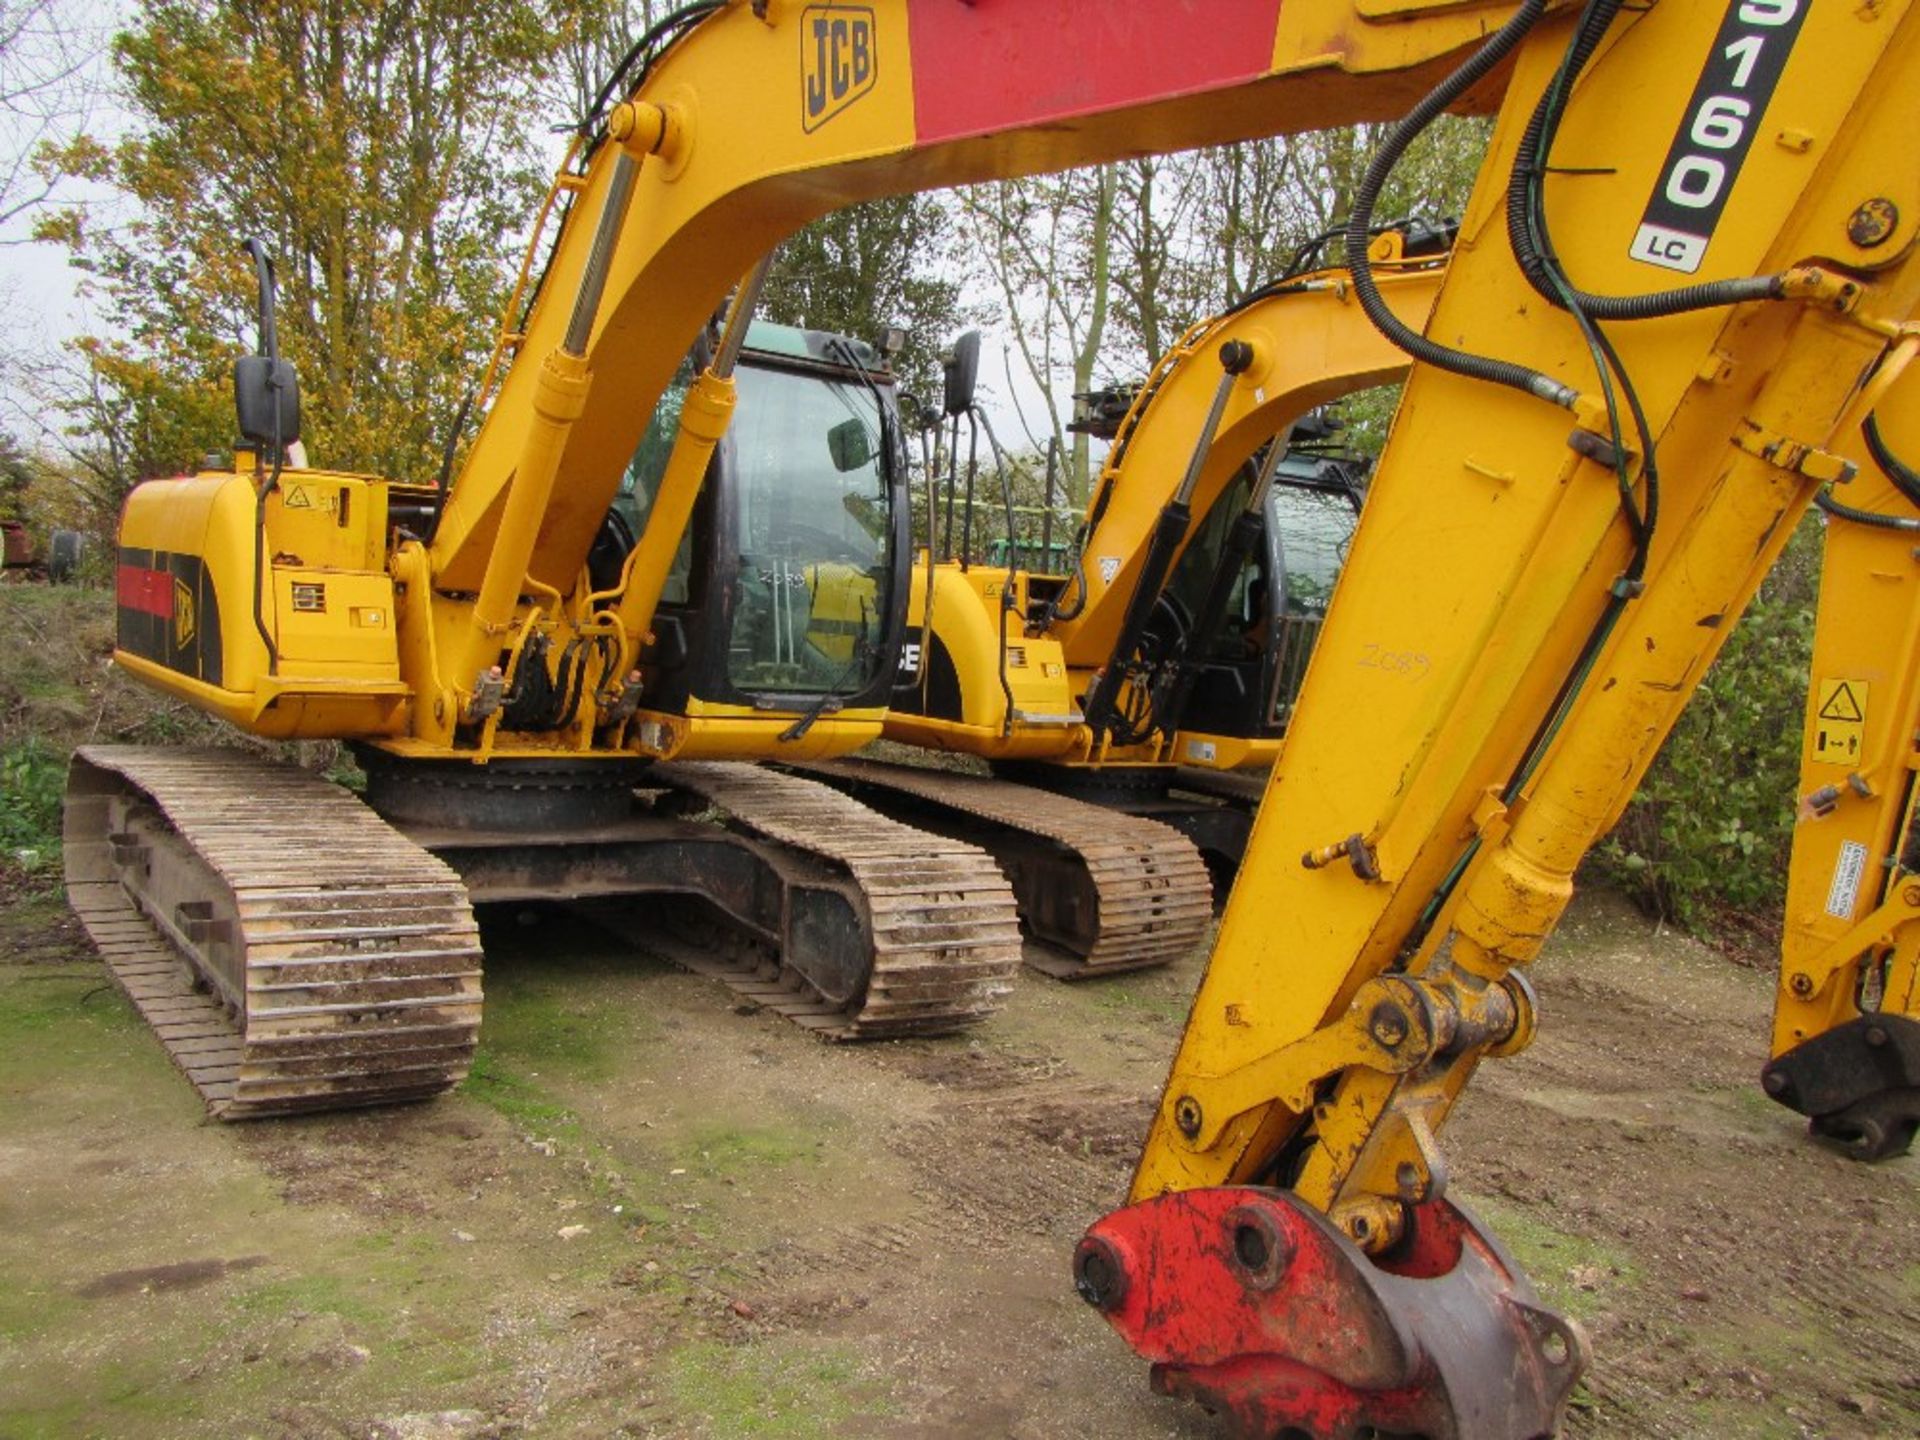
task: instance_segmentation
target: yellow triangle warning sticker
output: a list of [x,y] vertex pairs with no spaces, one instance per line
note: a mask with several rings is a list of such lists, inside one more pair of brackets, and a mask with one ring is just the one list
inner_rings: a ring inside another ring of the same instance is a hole
[[1858,679],[1820,679],[1815,692],[1816,713],[1810,738],[1809,758],[1817,762],[1853,766],[1860,762],[1864,749],[1866,712],[1869,701],[1869,682]]
[[294,485],[287,490],[284,505],[286,509],[307,508],[312,508],[312,501],[304,486]]
[[[1818,713],[1819,719],[1844,722],[1863,722],[1865,717],[1863,697],[1855,692],[1854,681],[1823,682]],[[1866,687],[1863,681],[1859,689],[1864,692]]]

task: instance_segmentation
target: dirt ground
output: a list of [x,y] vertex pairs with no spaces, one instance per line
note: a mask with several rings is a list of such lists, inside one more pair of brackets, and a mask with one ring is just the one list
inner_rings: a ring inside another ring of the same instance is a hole
[[[1201,963],[1076,988],[1025,975],[1004,1014],[971,1037],[837,1049],[557,912],[488,914],[488,1012],[481,1063],[463,1092],[427,1106],[333,1118],[215,1127],[115,990],[55,898],[13,898],[0,922],[0,1436],[382,1437],[565,1436],[1135,1439],[1219,1435],[1206,1415],[1148,1393],[1143,1369],[1069,1289],[1067,1261],[1082,1227],[1118,1202]],[[1588,1325],[1598,1356],[1567,1431],[1573,1436],[1920,1436],[1920,1157],[1866,1169],[1812,1143],[1754,1084],[1764,1047],[1768,977],[1648,924],[1605,896],[1583,900],[1538,968],[1543,1030],[1528,1054],[1486,1067],[1446,1136],[1458,1191],[1493,1221],[1544,1290]]]

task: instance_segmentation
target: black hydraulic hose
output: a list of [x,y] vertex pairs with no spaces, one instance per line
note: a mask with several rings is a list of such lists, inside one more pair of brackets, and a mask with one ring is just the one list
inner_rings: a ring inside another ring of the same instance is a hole
[[[1088,600],[1084,548],[1089,529],[1085,521],[1076,530],[1072,543],[1073,567],[1068,584],[1073,590],[1074,598],[1071,608],[1061,606],[1058,595],[1047,604],[1044,617],[1039,626],[1039,631],[1043,633],[1055,623],[1077,620],[1084,609]],[[1063,587],[1061,594],[1069,587]]]
[[[1233,520],[1207,592],[1193,622],[1183,639],[1175,644],[1170,672],[1153,691],[1152,724],[1170,738],[1180,727],[1207,654],[1223,626],[1239,574],[1264,531],[1264,517],[1255,511],[1244,511]],[[1269,626],[1269,648],[1281,629],[1276,619]]]
[[1920,475],[1894,454],[1886,443],[1878,426],[1877,415],[1870,413],[1862,425],[1862,431],[1870,454],[1877,466],[1910,502],[1920,506]]
[[443,448],[442,463],[437,479],[436,490],[425,542],[430,545],[436,536],[450,492],[453,463],[460,439],[467,423],[477,394],[477,386],[467,390]]
[[255,563],[256,569],[253,599],[253,617],[256,629],[266,648],[269,676],[277,675],[278,656],[277,645],[265,621],[264,606],[268,567],[265,546],[265,511],[267,498],[277,486],[282,472],[284,448],[279,439],[282,430],[281,393],[276,385],[274,389],[274,458],[269,476],[257,494],[255,519],[256,531]]
[[[1542,95],[1520,141],[1507,193],[1507,222],[1511,246],[1525,276],[1536,292],[1560,309],[1572,308],[1551,279],[1542,187],[1548,154],[1570,91],[1622,7],[1622,0],[1591,0],[1553,84]],[[1750,301],[1779,299],[1785,294],[1784,276],[1776,275],[1705,282],[1640,296],[1604,296],[1572,288],[1572,302],[1594,320],[1636,321]]]
[[1163,507],[1147,545],[1136,585],[1129,598],[1120,630],[1106,665],[1091,684],[1084,709],[1084,722],[1096,732],[1111,728],[1118,700],[1130,663],[1146,641],[1148,623],[1163,591],[1175,554],[1185,537],[1191,521],[1190,506],[1176,497]]
[[1370,320],[1391,342],[1417,360],[1470,378],[1501,384],[1571,410],[1579,395],[1575,389],[1531,367],[1457,350],[1425,338],[1402,323],[1385,302],[1374,279],[1368,254],[1374,206],[1390,173],[1413,140],[1463,94],[1491,73],[1535,26],[1547,8],[1548,0],[1529,0],[1466,61],[1417,104],[1391,134],[1370,163],[1362,181],[1347,226],[1347,262],[1357,296]]
[[1920,519],[1885,515],[1856,508],[1834,499],[1828,489],[1823,488],[1814,495],[1814,503],[1825,513],[1840,519],[1884,530],[1908,532],[1920,532]]
[[[959,564],[963,573],[970,569],[978,458],[977,454],[979,433],[978,420],[969,414],[969,461],[966,491],[962,520],[962,534]],[[956,416],[954,434],[956,451],[957,443],[958,416]]]
[[1012,477],[986,412],[976,405],[972,413],[974,419],[986,432],[995,466],[1001,481],[1004,516],[1008,539],[1010,572],[1018,569],[1018,549],[1015,531],[1015,516],[1012,492]]
[[1008,617],[1017,605],[1015,581],[1020,569],[1010,474],[989,419],[983,409],[975,405],[971,413],[975,423],[986,431],[997,472],[1000,476],[1008,547],[1008,576],[1002,586],[998,618],[998,677],[1004,701],[1002,736],[1011,734],[1015,704],[1008,674]]
[[[680,30],[726,7],[727,0],[701,0],[667,15],[642,34],[627,50],[599,90],[577,128],[583,136],[593,131],[604,117],[614,93],[624,90],[630,94],[643,81],[657,56],[653,53],[664,40],[675,38]],[[640,67],[639,74],[629,85],[628,78],[637,63]],[[597,135],[592,138],[595,148],[602,137]]]
[[946,503],[940,551],[942,559],[951,559],[953,555],[954,515],[958,482],[957,477],[958,415],[951,417],[948,439],[948,463]]

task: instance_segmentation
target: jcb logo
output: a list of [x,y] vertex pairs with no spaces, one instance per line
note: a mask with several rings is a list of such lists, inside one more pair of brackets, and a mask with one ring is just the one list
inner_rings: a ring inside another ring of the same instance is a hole
[[801,18],[803,97],[803,130],[812,132],[870,90],[877,76],[876,31],[872,9],[825,4],[807,6]]
[[196,631],[195,598],[193,590],[176,578],[173,582],[173,641],[175,649],[183,649],[192,642]]

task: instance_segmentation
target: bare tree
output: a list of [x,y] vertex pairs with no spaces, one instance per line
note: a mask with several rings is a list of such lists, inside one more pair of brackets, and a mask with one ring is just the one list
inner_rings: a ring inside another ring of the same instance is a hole
[[[70,0],[0,0],[0,233],[54,197],[63,182],[77,169],[84,169],[93,151],[80,136],[95,91],[94,72],[106,40],[94,10]],[[25,232],[0,237],[0,244],[15,245],[35,238]]]
[[1000,291],[1014,350],[1045,400],[1051,437],[1069,454],[1068,486],[1075,503],[1083,503],[1088,490],[1089,454],[1085,435],[1068,437],[1054,385],[1064,375],[1076,392],[1091,389],[1107,334],[1112,276],[1116,182],[1114,166],[1101,166],[1027,180],[990,183],[961,192],[961,207],[986,279]]

